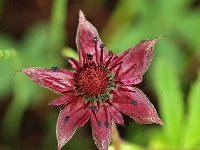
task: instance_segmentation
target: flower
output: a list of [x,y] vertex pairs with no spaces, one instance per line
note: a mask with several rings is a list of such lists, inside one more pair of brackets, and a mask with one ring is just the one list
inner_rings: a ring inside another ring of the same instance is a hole
[[57,67],[53,67],[49,69],[39,68],[28,68],[21,71],[28,76],[32,81],[39,85],[54,91],[62,95],[62,96],[50,102],[48,105],[59,106],[60,112],[57,122],[56,133],[58,144],[58,148],[59,150],[71,139],[77,128],[82,127],[90,118],[93,134],[93,138],[97,147],[101,150],[107,150],[111,139],[112,122],[115,122],[120,125],[124,125],[124,121],[121,113],[128,115],[140,124],[150,124],[154,123],[159,124],[163,124],[151,102],[148,99],[141,90],[133,86],[134,85],[141,83],[143,74],[145,73],[149,66],[153,57],[153,50],[155,42],[160,38],[148,40],[144,40],[135,46],[117,55],[107,51],[105,46],[102,42],[95,27],[85,19],[85,17],[82,11],[79,12],[79,22],[76,39],[76,42],[79,54],[79,62],[73,58],[69,58],[68,60],[74,70],[74,71],[65,70]]

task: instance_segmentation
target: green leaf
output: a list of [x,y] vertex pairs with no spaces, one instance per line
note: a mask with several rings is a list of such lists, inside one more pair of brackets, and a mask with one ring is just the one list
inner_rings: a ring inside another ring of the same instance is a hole
[[5,50],[0,50],[0,59],[6,59],[16,55],[16,51],[13,49],[7,49]]
[[192,85],[191,90],[189,94],[188,100],[189,110],[187,118],[188,116],[188,118],[186,126],[186,130],[182,131],[186,134],[184,134],[183,144],[185,148],[190,148],[196,144],[199,144],[200,142],[200,133],[199,135],[200,127],[200,72],[198,76],[198,77],[194,84]]
[[[134,144],[128,143],[122,143],[120,144],[121,146],[121,150],[144,150],[142,148]],[[108,149],[109,150],[115,150],[113,145],[110,145]]]
[[78,52],[73,49],[69,47],[66,47],[62,49],[62,55],[65,57],[72,57],[76,59],[77,60],[79,60]]
[[51,53],[53,59],[55,56],[55,52],[56,52],[62,48],[64,44],[65,30],[65,23],[67,16],[67,4],[68,0],[60,0],[58,1],[54,1],[52,10],[51,21],[49,26],[48,39],[48,45],[47,45],[49,53]]
[[180,135],[183,116],[184,107],[183,104],[183,96],[181,92],[179,79],[175,70],[170,63],[166,61],[160,57],[155,63],[153,75],[154,79],[154,84],[157,96],[159,101],[160,111],[162,116],[160,117],[162,118],[165,125],[163,127],[167,137],[169,144],[173,147],[175,147],[179,145],[180,141]]
[[23,116],[26,110],[32,102],[33,98],[38,98],[39,92],[40,91],[36,91],[36,86],[32,86],[31,84],[33,84],[21,74],[17,74],[16,76],[13,76],[14,80],[13,78],[14,84],[13,82],[14,97],[8,107],[6,111],[2,125],[3,131],[2,129],[3,138],[8,140],[8,139],[10,140],[18,135],[19,131]]
[[12,77],[13,77],[15,72],[17,71],[13,69],[13,63],[14,65],[13,60],[16,59],[17,55],[16,51],[14,50],[16,49],[8,49],[4,50],[0,50],[0,63],[1,73],[0,84],[1,82],[0,87],[0,99],[3,98],[2,100],[4,100],[4,98],[11,90]]

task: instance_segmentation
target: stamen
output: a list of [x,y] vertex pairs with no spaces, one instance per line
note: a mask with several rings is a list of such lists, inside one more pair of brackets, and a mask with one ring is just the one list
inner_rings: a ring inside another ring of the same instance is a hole
[[133,99],[132,101],[131,101],[133,105],[138,105],[138,102]]
[[103,105],[104,110],[105,112],[105,116],[106,120],[104,124],[107,129],[109,127],[108,118],[108,114],[107,109],[105,105]]
[[93,111],[97,111],[98,110],[96,106],[93,105],[88,107]]
[[80,122],[80,121],[88,118],[87,113],[89,112],[86,111],[74,124],[76,127]]
[[70,118],[70,116],[66,116],[64,120],[65,122],[69,122],[68,121]]
[[63,105],[60,105],[59,108],[60,111],[64,109],[65,107],[64,103]]
[[[89,104],[90,103],[85,103],[87,104],[84,104],[76,110],[71,113],[71,117],[73,115],[82,109],[86,108]],[[74,106],[77,104],[73,103],[71,103],[75,105]],[[73,106],[70,108],[75,108]],[[72,111],[71,109],[70,112]]]
[[120,84],[125,84],[120,80],[121,79],[117,80],[114,82]]
[[82,66],[83,64],[83,60],[81,55],[81,51],[80,50],[78,54],[79,56],[79,61]]
[[93,54],[92,56],[90,53],[87,53],[87,57],[90,62],[93,58]]
[[118,89],[119,90],[127,92],[131,92],[135,93],[137,92],[129,89],[124,88],[120,86]]
[[97,122],[97,124],[100,128],[101,127],[101,123],[98,119],[94,111],[92,111],[92,113],[94,116]]
[[94,37],[94,42],[97,43],[98,42],[97,37]]
[[114,55],[115,54],[111,51],[109,51],[108,54],[110,56]]
[[103,62],[103,49],[105,46],[105,44],[101,44],[100,46],[101,50],[100,61],[100,66]]
[[67,58],[69,63],[72,65],[75,64],[73,65],[77,68],[79,65],[78,61],[71,57],[69,57]]
[[[115,57],[113,60],[113,64],[111,65],[114,65],[122,60],[124,56],[125,57],[128,53],[127,51],[125,52],[119,57]],[[118,60],[115,60],[116,59]]]
[[54,72],[58,71],[59,69],[56,65],[55,67],[51,67],[51,70]]
[[120,68],[121,70],[121,65],[120,65],[117,70],[115,74],[115,77],[114,77],[116,80],[119,74]]
[[99,127],[101,127],[101,123],[98,119],[97,122],[97,123]]
[[105,67],[109,67],[108,66],[110,63],[114,55],[111,55],[107,61],[106,62]]
[[109,127],[109,123],[106,121],[104,124],[107,129]]
[[[117,97],[118,99],[122,99],[121,98],[117,92],[113,91],[110,92]],[[113,101],[112,100],[112,102],[113,102]]]
[[125,77],[132,69],[133,71],[133,68],[137,66],[136,65],[135,63],[134,65],[130,67],[130,68],[120,75],[121,76]]
[[86,64],[84,63],[88,63],[88,60],[85,50],[82,50],[83,63]]
[[62,92],[63,94],[74,93],[74,90],[70,90]]
[[119,65],[120,65],[124,62],[122,61],[120,62],[115,64],[109,69],[112,70]]
[[94,37],[95,49],[96,58],[96,62],[98,65],[98,60],[99,56],[97,48],[97,44],[98,40],[97,37]]

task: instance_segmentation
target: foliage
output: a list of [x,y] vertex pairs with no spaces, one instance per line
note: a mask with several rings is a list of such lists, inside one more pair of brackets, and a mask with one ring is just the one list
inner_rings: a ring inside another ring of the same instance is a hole
[[[119,0],[107,23],[102,32],[103,40],[108,48],[115,53],[119,53],[123,50],[128,48],[145,38],[147,39],[165,35],[157,44],[155,48],[155,55],[151,66],[145,77],[146,84],[151,83],[148,89],[151,93],[149,93],[157,98],[158,108],[161,117],[164,121],[165,126],[154,126],[138,125],[131,123],[127,126],[124,140],[129,141],[128,147],[142,149],[150,148],[151,149],[160,149],[183,148],[187,149],[198,148],[200,145],[200,137],[199,133],[200,127],[200,93],[200,72],[197,77],[197,74],[200,65],[195,63],[196,58],[199,58],[200,40],[200,8],[193,6],[195,0],[153,0],[149,1],[145,0]],[[54,1],[51,19],[49,24],[42,23],[35,25],[26,33],[21,42],[16,42],[10,37],[2,33],[0,35],[0,66],[1,70],[0,85],[0,103],[6,102],[10,94],[12,95],[2,125],[3,138],[9,140],[13,139],[19,133],[19,129],[25,113],[31,106],[37,102],[42,103],[41,100],[44,99],[45,92],[29,81],[19,73],[20,69],[33,66],[48,67],[56,66],[63,67],[61,56],[77,56],[76,52],[70,48],[64,48],[64,22],[66,19],[66,7],[67,0],[61,0],[59,1]],[[54,125],[56,115],[50,113],[44,122],[47,127],[47,138],[44,145],[44,149],[52,149],[51,144],[47,145],[49,141],[55,141]],[[89,149],[90,140],[83,139]],[[193,71],[197,78],[189,79]],[[70,143],[72,149],[79,146],[73,143]],[[77,143],[81,143],[80,145],[85,146],[78,140],[85,137],[78,137]],[[189,72],[191,64],[193,70]],[[0,3],[0,7],[5,6]]]
[[[32,66],[50,67],[56,65],[61,66],[62,64],[60,57],[58,54],[59,50],[63,47],[64,43],[64,21],[66,18],[66,6],[66,0],[62,0],[60,1],[55,1],[54,6],[55,6],[52,13],[52,22],[48,25],[44,24],[40,24],[36,25],[30,30],[26,33],[21,43],[14,42],[11,38],[6,36],[2,34],[0,36],[0,45],[2,50],[0,52],[1,55],[0,60],[1,61],[0,66],[2,70],[0,81],[1,82],[0,91],[1,91],[0,96],[5,97],[9,92],[13,92],[13,99],[7,109],[3,124],[3,136],[7,139],[11,139],[17,135],[20,126],[21,120],[26,110],[32,104],[42,96],[41,90],[22,76],[18,74],[22,68],[26,68]],[[47,44],[49,41],[54,41],[49,44]]]

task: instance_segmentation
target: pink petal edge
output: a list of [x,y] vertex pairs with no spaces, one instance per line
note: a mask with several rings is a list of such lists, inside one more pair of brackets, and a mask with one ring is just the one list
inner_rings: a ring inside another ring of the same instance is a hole
[[22,72],[28,76],[32,81],[41,86],[54,91],[55,92],[60,94],[64,94],[66,92],[70,90],[73,90],[73,81],[72,72],[69,71],[64,69],[60,69],[55,71],[50,70],[52,69],[36,68],[26,68],[28,69],[23,69]]
[[[89,119],[90,115],[86,115],[87,117],[83,116],[86,114],[88,114],[89,109],[85,109],[83,102],[79,101],[81,102],[77,102],[76,105],[70,105],[66,106],[62,111],[61,109],[57,122],[56,131],[56,135],[58,143],[58,149],[60,149],[71,139],[75,132],[77,128],[84,125]],[[74,108],[71,108],[72,107]]]
[[107,150],[111,140],[112,130],[112,119],[109,112],[108,108],[104,105],[100,106],[98,111],[93,111],[95,112],[91,113],[91,122],[93,137],[95,143],[97,147],[101,150]]
[[[83,64],[83,62],[86,58],[87,56],[85,55],[90,54],[93,56],[93,60],[96,62],[97,58],[98,60],[100,56],[100,50],[101,52],[100,45],[103,44],[99,36],[97,29],[88,21],[86,19],[82,11],[80,9],[79,14],[79,21],[76,38],[76,42],[77,48],[79,52],[79,58],[80,64]],[[108,54],[105,47],[104,47],[103,52],[103,56],[105,59],[108,55]],[[95,36],[97,39],[97,50],[98,54],[95,53],[95,44],[94,40]],[[95,57],[97,56],[98,58]]]
[[153,56],[154,48],[154,44],[162,37],[157,37],[159,38],[156,38],[148,40],[144,40],[139,43],[135,46],[134,46],[123,52],[118,55],[118,57],[123,56],[122,61],[123,61],[122,65],[122,69],[120,71],[119,78],[121,78],[121,81],[125,83],[127,85],[137,84],[140,83],[143,75],[145,73],[149,66],[152,60]]
[[[127,90],[130,90],[130,92],[126,91],[122,90],[124,91],[119,90],[113,95],[113,99],[112,104],[116,109],[125,114],[130,116],[132,118],[138,123],[143,124],[154,124],[152,123],[163,125],[163,123],[161,119],[159,117],[153,105],[142,91],[135,87],[123,87]],[[132,91],[134,92],[131,92]]]

